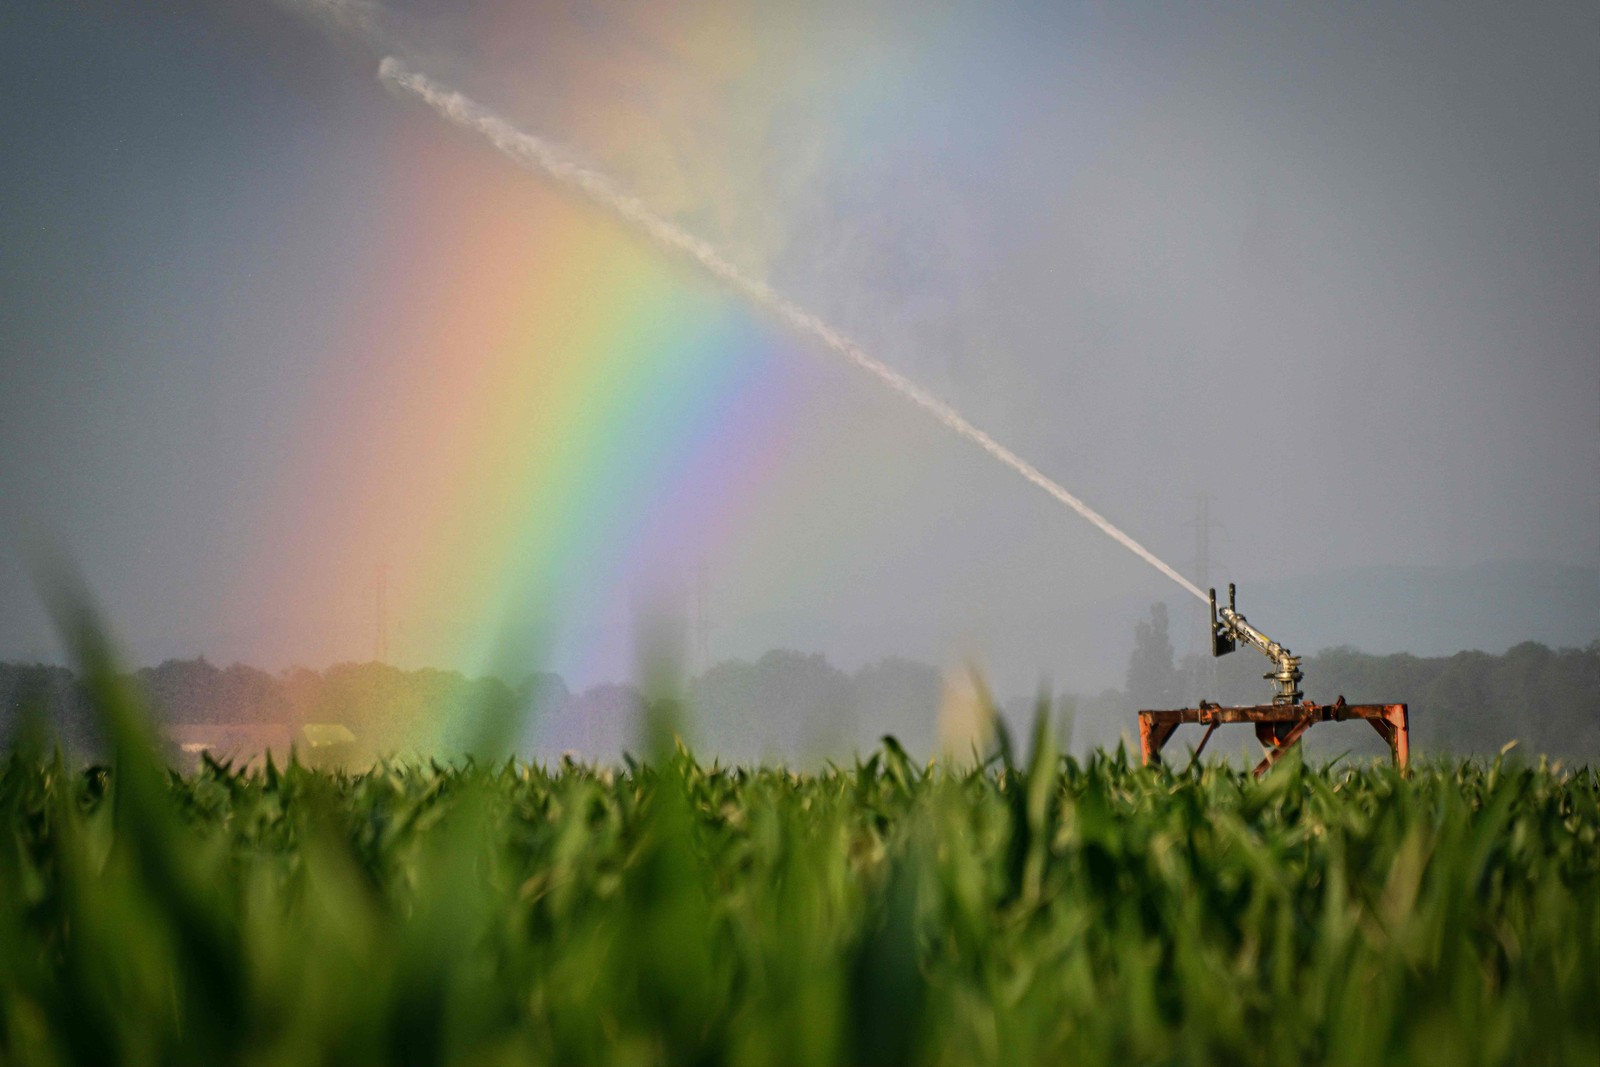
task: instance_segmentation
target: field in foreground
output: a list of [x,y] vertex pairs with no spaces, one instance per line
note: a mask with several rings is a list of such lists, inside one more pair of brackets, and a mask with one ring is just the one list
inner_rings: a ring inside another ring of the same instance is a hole
[[240,774],[211,764],[190,777],[167,773],[140,744],[137,717],[104,691],[117,768],[71,771],[39,750],[12,754],[0,774],[0,1062],[15,1064],[899,1064],[1597,1063],[1600,1054],[1600,780],[1594,771],[1479,763],[1421,765],[1408,780],[1386,766],[1308,769],[1292,757],[1261,782],[1222,767],[1177,774],[1130,767],[1122,755],[1062,758],[1039,728],[1025,757],[1003,750],[985,767],[960,771],[914,766],[892,742],[853,766],[817,773],[708,767],[666,745],[653,760],[606,770],[576,765],[384,766],[356,775],[293,766]]

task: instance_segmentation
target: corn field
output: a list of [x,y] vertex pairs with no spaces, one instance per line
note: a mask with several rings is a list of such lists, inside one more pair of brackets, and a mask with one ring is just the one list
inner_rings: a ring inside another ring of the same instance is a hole
[[1501,761],[1418,764],[1407,778],[1385,765],[1310,768],[1292,756],[1263,779],[1215,764],[1176,772],[1135,767],[1123,752],[1062,756],[1041,714],[1025,751],[1001,734],[993,759],[975,766],[916,765],[892,739],[856,763],[803,774],[780,767],[709,767],[671,743],[664,709],[648,758],[613,767],[491,760],[379,765],[360,773],[269,764],[247,771],[212,762],[181,776],[157,760],[139,707],[90,649],[88,678],[115,756],[108,767],[74,767],[39,742],[17,744],[0,775],[0,1063],[9,1064],[1341,1064],[1595,1064],[1600,1058],[1600,781],[1595,772]]

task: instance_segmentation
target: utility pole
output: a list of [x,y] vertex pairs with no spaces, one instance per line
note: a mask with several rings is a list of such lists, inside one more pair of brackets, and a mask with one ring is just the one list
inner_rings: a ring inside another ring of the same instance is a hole
[[374,591],[375,634],[375,660],[379,663],[387,663],[389,654],[389,640],[387,590],[389,568],[386,563],[381,563],[375,568]]
[[703,559],[697,567],[694,606],[694,642],[697,673],[703,674],[710,667],[709,635],[711,624],[709,613],[709,587],[708,568]]

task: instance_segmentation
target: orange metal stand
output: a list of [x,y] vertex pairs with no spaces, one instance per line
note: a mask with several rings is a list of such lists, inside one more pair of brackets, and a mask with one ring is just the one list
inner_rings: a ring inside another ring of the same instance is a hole
[[1355,719],[1367,720],[1387,743],[1396,765],[1403,769],[1409,763],[1409,721],[1407,704],[1347,705],[1341,697],[1329,706],[1310,703],[1225,707],[1201,701],[1201,707],[1170,710],[1142,710],[1138,713],[1142,760],[1145,765],[1159,764],[1162,749],[1181,723],[1193,723],[1208,726],[1195,755],[1199,755],[1218,726],[1227,723],[1249,723],[1255,726],[1256,736],[1266,750],[1266,756],[1253,770],[1259,777],[1299,741],[1312,724]]

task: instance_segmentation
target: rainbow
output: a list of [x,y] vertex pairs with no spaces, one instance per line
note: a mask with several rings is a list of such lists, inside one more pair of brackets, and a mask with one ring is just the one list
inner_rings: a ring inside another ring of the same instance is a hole
[[[451,665],[468,671],[555,668],[586,681],[627,671],[633,591],[682,576],[702,560],[734,557],[799,529],[816,484],[857,459],[840,428],[801,424],[841,370],[770,321],[739,300],[583,200],[531,177],[429,115],[398,108],[381,123],[395,132],[349,315],[286,473],[263,559],[246,588],[274,597],[272,630],[313,634],[279,661],[387,658],[406,666]],[[758,18],[712,6],[690,18],[648,7],[611,11],[597,31],[584,16],[511,3],[461,21],[452,15],[447,38],[486,71],[516,70],[486,95],[615,179],[671,224],[719,243],[737,233],[736,265],[758,279],[783,241],[781,210],[760,211],[762,198],[803,182],[892,129],[922,131],[924,75],[945,77],[967,47],[958,19],[921,19],[913,39],[861,25],[795,19],[777,8]],[[969,426],[957,430],[1061,500],[1070,495]],[[806,577],[766,561],[761,596],[763,603]],[[374,642],[373,589],[384,572],[390,641]],[[768,158],[762,129],[781,121],[786,154]],[[935,402],[914,401],[947,425],[966,422]],[[830,546],[821,544],[795,567],[820,566]],[[844,522],[818,537],[849,538]]]
[[572,641],[616,645],[615,622],[639,582],[684,571],[738,530],[789,435],[784,340],[735,302],[605,219],[490,159],[425,132],[398,143],[377,246],[342,338],[345,354],[316,390],[324,400],[309,416],[307,448],[291,465],[279,511],[303,559],[275,562],[340,595],[305,597],[308,628],[350,633],[348,658],[367,658],[359,587],[378,566],[388,571],[393,660],[485,670],[525,625],[581,667],[586,652]]

